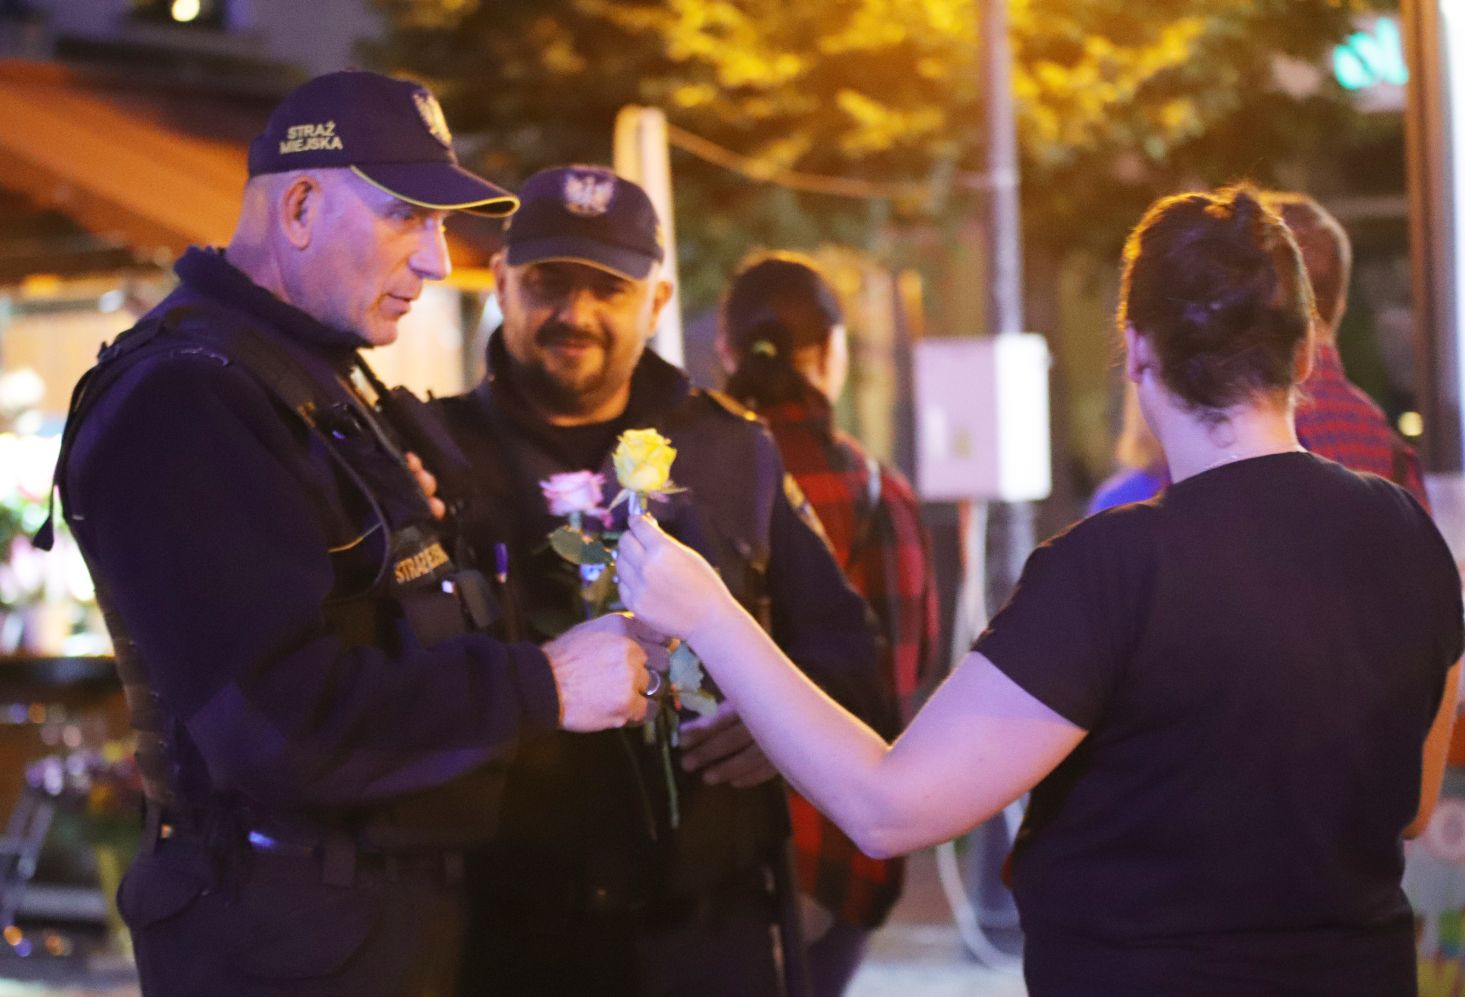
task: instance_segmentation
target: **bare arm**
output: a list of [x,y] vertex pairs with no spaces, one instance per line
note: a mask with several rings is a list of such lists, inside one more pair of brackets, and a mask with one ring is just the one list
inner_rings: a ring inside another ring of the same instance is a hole
[[1424,833],[1439,797],[1448,750],[1458,702],[1458,687],[1460,664],[1458,660],[1447,673],[1439,707],[1426,738],[1423,754],[1420,804],[1415,818],[1402,833],[1405,838],[1413,838]]
[[652,626],[681,633],[698,653],[764,750],[795,787],[838,823],[866,853],[882,858],[950,839],[993,814],[1034,785],[1072,751],[1086,733],[1030,696],[981,655],[973,652],[941,687],[893,747],[829,698],[791,665],[757,623],[730,598],[709,567],[646,521],[637,521],[621,544],[619,570],[625,602]]

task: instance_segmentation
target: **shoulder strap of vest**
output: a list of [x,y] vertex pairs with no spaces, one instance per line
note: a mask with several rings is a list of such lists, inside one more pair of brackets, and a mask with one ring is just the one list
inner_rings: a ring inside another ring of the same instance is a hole
[[[222,327],[189,309],[177,323],[177,330],[216,349],[246,371],[280,404],[295,415],[319,441],[327,454],[366,501],[384,537],[391,535],[391,524],[373,488],[355,467],[343,456],[331,435],[319,426],[316,411],[326,401],[312,378],[283,350],[272,346],[253,329],[241,326]],[[348,392],[348,398],[355,412],[389,452],[397,451],[380,425],[375,411]],[[391,544],[385,542],[373,587],[384,577],[391,563]]]
[[[801,521],[832,551],[833,547],[818,514],[793,475],[785,469],[782,473],[782,489],[785,498]],[[759,415],[727,393],[719,390],[698,388],[693,391],[702,394],[714,403],[716,407],[733,416],[749,422],[762,423]],[[763,486],[772,469],[768,461],[756,460],[759,488]],[[770,441],[769,451],[774,455],[778,455],[777,444]]]
[[833,546],[816,511],[794,475],[785,470],[783,473],[782,488],[785,499],[791,507],[798,518],[810,529],[823,544],[833,555]]
[[[197,307],[181,306],[147,318],[100,348],[96,364],[81,377],[72,393],[52,483],[47,515],[35,536],[35,546],[48,551],[54,544],[54,497],[65,470],[75,438],[88,413],[111,386],[139,360],[171,349],[181,353],[207,353],[209,347],[218,350],[217,358],[223,362],[237,361],[276,399],[315,430],[313,416],[317,394],[304,374],[277,351],[271,350],[251,331],[242,329],[223,331],[203,319]],[[193,342],[164,335],[186,331]]]
[[719,408],[728,414],[749,421],[758,421],[758,415],[726,392],[716,389],[696,387],[692,389],[692,394],[700,394],[711,400]]
[[665,427],[675,439],[678,431],[696,426],[700,431],[698,445],[713,448],[718,463],[739,470],[740,481],[724,495],[701,497],[697,505],[717,512],[707,517],[706,524],[727,546],[724,554],[742,567],[724,575],[736,598],[768,629],[771,610],[767,593],[767,574],[771,549],[771,519],[775,503],[781,500],[827,545],[823,530],[796,481],[782,468],[776,445],[756,415],[722,392],[693,387],[687,404],[678,405],[665,421]]
[[[54,543],[54,495],[63,477],[72,445],[84,419],[108,388],[139,360],[169,350],[181,356],[194,353],[212,356],[224,363],[235,363],[250,375],[276,401],[300,419],[367,502],[384,535],[390,532],[390,524],[372,487],[340,453],[330,436],[317,425],[316,412],[323,399],[311,378],[282,350],[270,346],[257,332],[245,326],[223,327],[198,307],[183,305],[149,318],[100,349],[97,364],[83,376],[74,389],[52,485],[47,517],[37,532],[34,544],[48,550]],[[375,432],[380,433],[371,410],[362,405],[360,415]],[[389,552],[384,552],[377,579],[385,572],[390,560]]]
[[66,466],[71,447],[85,415],[106,390],[130,365],[123,360],[142,355],[164,329],[162,316],[154,316],[121,333],[112,343],[103,343],[98,352],[97,361],[78,381],[72,392],[68,407],[68,413],[48,496],[47,515],[33,537],[36,548],[49,551],[54,545],[55,496]]
[[225,328],[210,320],[195,309],[180,310],[169,315],[169,327],[191,339],[214,348],[248,372],[276,400],[314,430],[315,426],[314,414],[321,400],[319,392],[310,378],[284,351],[270,346],[254,330],[244,327]]

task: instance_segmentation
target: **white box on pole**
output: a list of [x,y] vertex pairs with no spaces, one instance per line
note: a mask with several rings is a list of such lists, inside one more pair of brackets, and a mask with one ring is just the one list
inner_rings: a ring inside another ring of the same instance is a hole
[[1049,407],[1049,353],[1044,336],[1032,333],[1013,333],[979,338],[924,339],[916,344],[914,369],[917,448],[917,486],[923,498],[931,502],[973,499],[1015,502],[1043,500],[1052,488]]

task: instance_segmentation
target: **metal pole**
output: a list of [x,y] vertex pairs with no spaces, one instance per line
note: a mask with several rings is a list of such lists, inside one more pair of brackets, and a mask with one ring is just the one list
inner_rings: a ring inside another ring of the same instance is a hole
[[985,81],[985,113],[987,129],[987,170],[990,186],[987,233],[989,274],[990,331],[995,334],[1024,332],[1022,297],[1022,245],[1019,190],[1019,164],[1012,94],[1012,63],[1008,32],[1006,0],[986,0],[982,6],[981,33]]
[[[1006,0],[986,0],[982,7],[981,34],[985,82],[985,111],[987,130],[987,170],[990,183],[986,255],[989,277],[989,331],[998,336],[1024,332],[1022,245],[1019,178],[1019,162],[1012,89],[1013,68],[1009,38]],[[1030,502],[993,504],[991,520],[994,553],[988,585],[993,609],[999,608],[1016,583],[1026,557],[1035,544],[1034,507]]]
[[1465,176],[1458,144],[1465,136],[1465,80],[1458,75],[1458,59],[1465,50],[1465,10],[1454,0],[1406,0],[1401,8],[1409,70],[1405,119],[1413,296],[1419,377],[1423,404],[1426,481],[1435,520],[1458,560],[1465,560],[1465,394],[1465,360],[1459,340],[1465,317],[1461,295],[1461,248],[1465,243]]
[[[1021,232],[1018,154],[1012,94],[1012,62],[1008,33],[1006,0],[983,0],[981,11],[981,63],[984,75],[987,173],[990,184],[984,230],[988,288],[988,332],[998,336],[1023,333]],[[1021,939],[1015,902],[1001,880],[1002,861],[1012,845],[1019,814],[1015,804],[1010,814],[999,815],[971,830],[963,839],[961,884],[951,882],[958,869],[950,843],[938,849],[938,867],[963,940],[971,954],[991,967],[1015,972]],[[1014,586],[1034,541],[1034,512],[1032,503],[992,501],[983,514],[977,502],[963,504],[964,529],[976,545],[985,539],[992,556],[985,559],[969,554],[965,562],[961,624],[985,626],[988,607],[998,608]]]
[[1424,456],[1430,472],[1459,472],[1465,459],[1462,449],[1460,366],[1456,336],[1456,302],[1451,169],[1451,105],[1448,89],[1448,68],[1441,36],[1439,0],[1404,0],[1401,9],[1409,71],[1406,95],[1405,130],[1415,335],[1424,417]]
[[12,297],[8,294],[0,293],[0,372],[5,371],[6,337],[8,329],[11,323],[13,311],[12,306]]
[[678,367],[685,363],[680,303],[669,150],[665,115],[660,109],[627,105],[618,113],[614,131],[614,167],[617,173],[640,184],[648,193],[661,221],[665,257],[663,276],[672,283],[672,296],[662,311],[652,345],[663,358]]

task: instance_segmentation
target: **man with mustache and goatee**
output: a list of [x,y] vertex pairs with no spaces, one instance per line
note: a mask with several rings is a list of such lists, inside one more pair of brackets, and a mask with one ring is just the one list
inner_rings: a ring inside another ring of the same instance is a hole
[[[609,456],[624,430],[655,428],[678,450],[671,476],[683,490],[651,505],[666,528],[709,558],[781,645],[829,694],[888,733],[895,718],[878,676],[876,649],[864,605],[845,582],[762,426],[733,401],[691,386],[684,374],[644,348],[671,293],[655,208],[642,188],[601,167],[574,166],[544,170],[529,179],[494,270],[504,322],[488,343],[487,376],[474,392],[443,402],[450,427],[475,468],[479,504],[465,527],[479,554],[504,544],[509,551],[511,599],[527,636],[549,640],[580,605],[574,572],[544,541],[564,519],[551,514],[538,483],[560,472],[604,472],[600,506],[610,507],[618,489]],[[793,896],[776,888],[786,869],[788,820],[782,787],[735,713],[724,703],[713,716],[681,719],[679,742],[666,756],[637,729],[525,739],[510,767],[499,831],[487,849],[470,860],[471,919],[463,993],[533,995],[751,995],[799,991],[800,939],[784,909]],[[612,509],[609,530],[624,529],[626,503]]]

